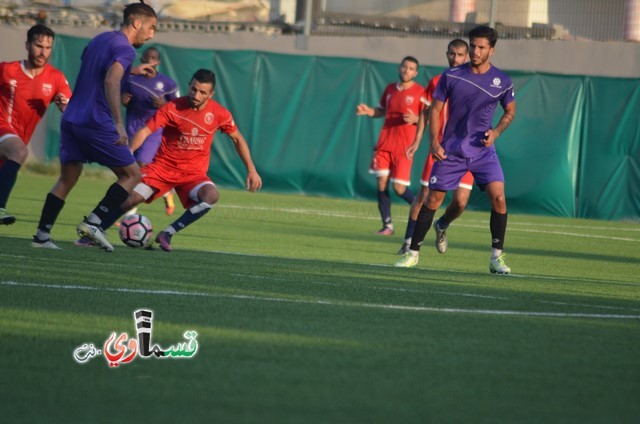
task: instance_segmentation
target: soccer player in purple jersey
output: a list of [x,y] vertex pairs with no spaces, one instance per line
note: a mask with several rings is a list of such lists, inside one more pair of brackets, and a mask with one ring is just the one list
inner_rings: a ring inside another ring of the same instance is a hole
[[[123,89],[122,102],[126,109],[127,135],[131,139],[138,130],[145,126],[148,120],[155,115],[158,108],[173,99],[180,96],[177,84],[170,77],[158,72],[155,77],[150,78],[138,75],[130,75]],[[148,136],[142,146],[133,153],[140,167],[151,163],[161,143],[162,128]],[[142,53],[141,63],[151,64],[156,70],[162,61],[159,50],[154,47],[149,47]],[[173,191],[164,194],[165,210],[170,217],[174,210]]]
[[[179,90],[176,83],[169,77],[156,71],[161,62],[160,51],[154,47],[148,47],[143,52],[140,60],[142,64],[148,64],[154,68],[156,72],[154,76],[142,75],[130,75],[123,84],[121,100],[126,109],[126,127],[127,135],[130,140],[138,130],[145,126],[148,120],[155,115],[157,109],[169,101],[179,97]],[[134,156],[140,168],[147,164],[151,163],[161,143],[162,128],[148,136],[142,146],[134,152]],[[174,196],[174,190],[164,194],[165,211],[168,216],[172,215],[175,209]],[[87,237],[81,237],[73,243],[76,247],[92,247],[96,244]],[[137,206],[126,212],[125,216],[137,213]]]
[[[430,113],[430,129],[431,153],[435,161],[429,183],[429,193],[425,203],[421,208],[409,251],[396,263],[396,267],[415,267],[418,262],[419,250],[432,223],[436,211],[442,203],[447,191],[456,189],[464,173],[470,171],[481,190],[486,191],[491,203],[490,229],[492,238],[492,252],[489,267],[491,273],[508,274],[511,269],[506,265],[503,247],[507,224],[507,209],[504,191],[504,175],[494,145],[495,141],[508,127],[515,117],[515,100],[511,78],[488,61],[493,54],[498,37],[494,29],[480,25],[469,32],[470,62],[459,67],[445,70],[433,95],[433,102]],[[446,100],[449,102],[450,115],[441,142],[439,137],[440,127],[438,117]],[[498,102],[505,111],[496,126],[492,129],[492,121]]]
[[128,145],[128,139],[121,111],[121,83],[130,74],[155,76],[155,69],[147,63],[132,67],[136,55],[135,50],[154,37],[157,20],[156,13],[151,7],[141,2],[127,5],[124,10],[122,30],[102,33],[89,42],[82,54],[82,61],[76,82],[73,96],[69,102],[61,121],[61,133],[60,154],[61,170],[59,178],[46,198],[32,246],[59,249],[50,238],[50,232],[65,202],[66,198],[77,182],[85,162],[96,162],[111,169],[117,177],[117,181],[109,187],[104,197],[95,208],[78,226],[77,231],[80,236],[88,237],[106,251],[113,251],[113,247],[106,238],[100,224],[109,213],[122,205],[141,178],[140,170]]
[[[158,71],[155,77],[149,78],[142,75],[130,75],[122,92],[122,103],[127,109],[127,134],[130,140],[137,131],[146,125],[148,120],[155,114],[159,107],[173,99],[180,97],[180,92],[175,81]],[[141,168],[145,165],[150,164],[159,148],[162,141],[162,128],[150,135],[133,155]],[[141,63],[148,63],[157,70],[160,65],[160,51],[154,47],[149,47],[142,54]],[[175,208],[173,200],[173,190],[164,195],[164,208],[167,215],[172,215]]]
[[[141,63],[153,66],[156,71],[156,75],[150,78],[144,75],[130,75],[124,85],[122,92],[122,102],[126,109],[126,130],[130,139],[140,128],[144,127],[149,119],[154,116],[158,108],[173,99],[179,97],[179,92],[176,82],[169,77],[157,71],[161,61],[160,53],[156,47],[149,47],[142,53]],[[162,129],[151,134],[140,148],[135,151],[134,155],[140,166],[151,163],[161,142]]]

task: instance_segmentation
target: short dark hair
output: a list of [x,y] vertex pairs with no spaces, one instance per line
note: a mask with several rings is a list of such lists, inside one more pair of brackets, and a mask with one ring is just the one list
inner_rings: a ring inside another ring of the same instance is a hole
[[498,34],[494,29],[487,26],[479,26],[472,29],[469,33],[469,41],[473,38],[484,38],[488,40],[490,47],[495,47],[498,38]]
[[46,26],[42,24],[36,24],[29,29],[27,33],[27,43],[31,43],[35,41],[42,36],[47,37],[55,38],[55,34],[53,30]]
[[149,5],[145,4],[143,0],[138,3],[129,4],[125,7],[123,20],[125,25],[132,23],[136,17],[141,17],[158,18],[153,8]]
[[195,80],[201,83],[209,83],[212,85],[212,89],[214,89],[216,84],[216,78],[215,73],[211,71],[206,69],[198,69],[193,75],[191,81]]
[[458,39],[455,39],[450,42],[449,43],[447,47],[447,51],[451,48],[459,48],[464,47],[467,51],[469,50],[469,46],[467,42],[461,39],[457,38]]
[[402,64],[403,62],[408,61],[416,64],[417,67],[419,67],[419,64],[418,59],[412,56],[405,56],[400,63]]

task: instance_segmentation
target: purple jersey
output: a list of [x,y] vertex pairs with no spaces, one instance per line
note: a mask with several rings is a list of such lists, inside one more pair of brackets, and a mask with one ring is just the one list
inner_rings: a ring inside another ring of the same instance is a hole
[[126,37],[122,32],[114,31],[100,34],[91,40],[82,53],[82,60],[75,87],[62,119],[77,125],[85,127],[98,127],[111,126],[115,132],[115,126],[112,114],[106,99],[104,82],[108,71],[114,62],[119,62],[125,70],[125,78],[130,73],[132,64],[136,56],[135,50]]
[[173,80],[164,74],[159,73],[153,78],[148,78],[144,76],[134,75],[130,75],[126,82],[122,91],[131,94],[131,99],[127,106],[126,115],[127,126],[126,124],[127,133],[130,138],[154,115],[157,110],[153,103],[153,97],[162,98],[167,102],[180,96],[177,85]]
[[492,65],[488,71],[483,74],[476,74],[471,71],[469,63],[447,70],[443,74],[432,97],[443,102],[448,101],[449,109],[449,118],[445,127],[442,142],[442,146],[448,156],[453,155],[466,158],[472,158],[486,154],[488,149],[495,150],[495,146],[485,147],[481,141],[486,131],[492,128],[492,122],[498,102],[504,107],[514,100],[513,85],[510,77]]

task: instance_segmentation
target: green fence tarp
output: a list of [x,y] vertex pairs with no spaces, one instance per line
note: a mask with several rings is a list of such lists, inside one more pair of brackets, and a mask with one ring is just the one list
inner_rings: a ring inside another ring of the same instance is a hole
[[[358,103],[376,105],[386,84],[397,80],[397,64],[358,59],[291,55],[249,51],[221,51],[157,45],[162,55],[161,71],[176,80],[183,95],[187,94],[190,77],[199,68],[211,68],[217,75],[215,99],[230,110],[249,144],[254,161],[263,179],[265,190],[352,198],[375,199],[376,188],[375,177],[367,172],[382,120],[355,116],[355,108]],[[515,85],[517,108],[515,121],[497,141],[498,153],[505,172],[507,204],[510,212],[605,219],[640,219],[640,79],[596,78],[508,71]],[[227,136],[216,134],[209,175],[221,186],[243,187],[246,171]],[[79,66],[81,53],[89,39],[58,35],[52,64],[63,71],[73,87]],[[60,113],[51,107],[47,119],[46,160],[57,159]],[[425,135],[412,169],[412,189],[417,190],[428,147],[428,139]],[[469,205],[470,209],[489,208],[485,195],[475,187]],[[422,66],[417,81],[424,85],[443,68]],[[499,107],[494,122],[502,115]]]

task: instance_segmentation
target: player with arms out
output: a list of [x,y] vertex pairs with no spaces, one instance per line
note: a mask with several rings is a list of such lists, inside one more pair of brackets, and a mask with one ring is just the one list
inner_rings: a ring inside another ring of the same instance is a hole
[[18,172],[28,156],[28,145],[36,126],[43,116],[51,102],[55,103],[60,111],[64,111],[71,94],[71,90],[63,73],[48,63],[52,50],[55,34],[51,29],[40,23],[31,27],[27,33],[26,49],[28,53],[28,60],[0,63],[0,225],[14,224],[16,218],[6,210],[9,197],[16,181]]
[[77,227],[78,235],[89,238],[106,251],[112,251],[113,247],[106,238],[100,224],[112,211],[120,207],[127,199],[131,191],[140,180],[140,170],[133,155],[128,147],[128,139],[121,110],[121,83],[130,74],[155,76],[155,69],[147,63],[132,67],[136,56],[134,47],[138,48],[154,37],[157,18],[153,8],[143,3],[136,3],[125,6],[123,24],[120,31],[105,32],[93,38],[84,49],[74,92],[61,121],[60,163],[61,167],[60,176],[45,200],[37,231],[32,242],[33,247],[59,249],[50,238],[50,233],[68,195],[78,181],[83,169],[83,163],[94,162],[110,168],[118,180],[109,187],[104,197],[95,208]]
[[[444,214],[434,225],[436,232],[436,238],[435,243],[438,253],[445,253],[448,246],[446,231],[450,223],[462,214],[468,202],[473,184],[473,176],[468,171],[462,179],[458,187],[454,192],[452,201],[448,206]],[[409,249],[418,214],[427,197],[430,176],[434,161],[432,154],[427,156],[420,183],[420,188],[411,206],[409,217],[405,234],[405,240],[397,254],[405,254]],[[408,148],[406,153],[409,158],[413,157],[419,146],[423,136],[425,127],[429,120],[429,114],[434,91],[442,75],[438,74],[431,79],[426,89],[426,106],[420,116],[414,141]],[[448,44],[446,55],[450,68],[457,67],[467,62],[469,58],[468,54],[469,48],[467,43],[460,39],[454,39]],[[448,103],[445,103],[439,118],[442,135],[449,113],[448,108]]]
[[[471,172],[480,189],[486,192],[491,203],[490,229],[492,242],[492,251],[489,267],[491,273],[508,274],[511,270],[506,264],[503,249],[507,223],[507,209],[504,188],[504,176],[495,147],[495,141],[508,127],[514,119],[516,108],[512,82],[509,76],[490,63],[489,59],[494,53],[498,36],[496,30],[480,25],[469,32],[470,62],[459,67],[444,71],[433,96],[434,100],[430,112],[430,131],[431,153],[436,161],[431,172],[429,191],[425,204],[421,208],[409,250],[395,265],[399,267],[413,267],[417,266],[420,247],[432,223],[436,210],[440,207],[447,191],[457,188],[461,179],[467,171]],[[440,134],[439,115],[448,100],[450,115],[441,139]],[[492,121],[499,102],[504,112],[496,126],[492,128]]]
[[378,208],[382,219],[383,227],[376,234],[388,236],[394,234],[394,229],[391,214],[391,199],[389,195],[389,185],[393,182],[393,188],[396,194],[410,205],[415,197],[409,188],[410,184],[411,168],[413,159],[407,157],[405,153],[407,148],[413,141],[416,133],[417,123],[423,107],[421,100],[424,96],[424,88],[414,81],[418,73],[419,64],[417,59],[411,56],[406,56],[401,62],[399,69],[399,82],[389,84],[385,89],[377,107],[373,108],[365,104],[358,104],[356,111],[356,115],[366,115],[373,118],[385,117],[384,123],[374,150],[374,155],[369,172],[377,175],[377,190]]
[[195,72],[190,82],[188,95],[171,101],[158,109],[154,117],[141,129],[135,134],[131,141],[131,149],[135,152],[148,136],[159,129],[163,129],[161,145],[152,162],[141,169],[142,178],[118,213],[112,215],[110,220],[104,222],[105,228],[113,224],[122,213],[143,202],[150,203],[170,190],[174,189],[186,210],[178,219],[157,235],[155,240],[164,251],[168,252],[172,251],[171,240],[174,235],[208,213],[219,199],[219,193],[215,185],[207,174],[210,161],[210,154],[215,132],[219,129],[230,137],[239,156],[247,169],[246,189],[253,192],[262,188],[262,180],[253,163],[246,140],[238,129],[230,112],[221,105],[212,99],[216,82],[215,74],[211,70],[201,69]]

